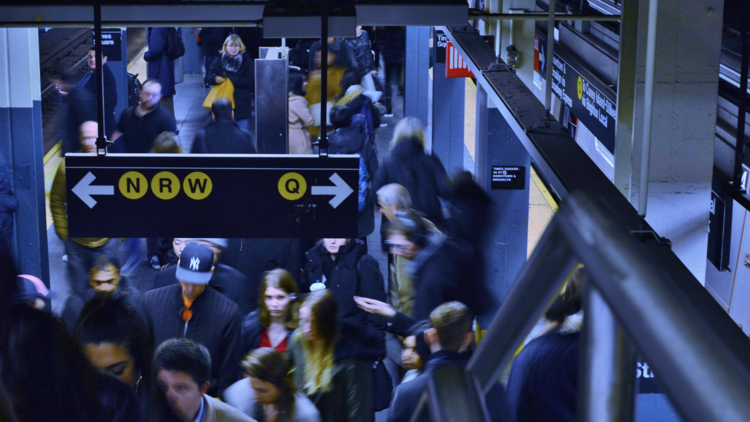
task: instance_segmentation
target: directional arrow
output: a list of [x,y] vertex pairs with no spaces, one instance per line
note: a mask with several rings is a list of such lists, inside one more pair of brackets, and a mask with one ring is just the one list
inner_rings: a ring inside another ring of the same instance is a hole
[[91,183],[97,178],[89,171],[76,185],[72,190],[89,208],[93,208],[97,203],[97,201],[93,199],[91,195],[114,195],[114,186],[91,186]]
[[335,209],[354,191],[336,172],[329,178],[336,186],[312,186],[311,195],[335,195],[328,203]]

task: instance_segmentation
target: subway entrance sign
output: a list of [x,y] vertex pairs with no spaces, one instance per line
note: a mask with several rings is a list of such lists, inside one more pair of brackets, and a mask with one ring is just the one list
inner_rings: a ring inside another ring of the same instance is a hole
[[339,155],[322,158],[317,156],[263,155],[129,154],[112,154],[102,157],[91,154],[67,154],[66,158],[67,206],[69,233],[70,237],[168,237],[279,238],[352,238],[357,236],[359,160],[357,156]]

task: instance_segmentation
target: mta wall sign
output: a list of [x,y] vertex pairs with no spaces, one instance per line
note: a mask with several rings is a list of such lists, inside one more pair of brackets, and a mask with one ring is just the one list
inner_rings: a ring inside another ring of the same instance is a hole
[[536,86],[542,89],[546,75],[546,66],[552,66],[552,91],[613,155],[614,153],[615,131],[617,113],[615,93],[592,75],[581,65],[573,60],[563,49],[560,45],[556,45],[553,54],[553,63],[546,63],[546,37],[537,32],[535,36],[535,54],[533,79]]
[[67,208],[70,237],[132,237],[309,238],[352,238],[357,236],[359,157],[343,155],[326,157],[278,155],[112,154],[102,157],[91,154],[67,154],[66,159]]

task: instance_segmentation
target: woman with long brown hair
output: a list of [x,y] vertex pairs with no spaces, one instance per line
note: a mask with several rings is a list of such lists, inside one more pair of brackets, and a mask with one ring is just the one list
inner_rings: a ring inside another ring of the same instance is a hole
[[271,347],[283,353],[287,350],[290,335],[297,326],[298,318],[298,310],[296,304],[299,295],[299,291],[292,275],[284,269],[279,268],[266,272],[261,282],[258,310],[249,313],[242,320],[241,335],[244,354],[261,347]]

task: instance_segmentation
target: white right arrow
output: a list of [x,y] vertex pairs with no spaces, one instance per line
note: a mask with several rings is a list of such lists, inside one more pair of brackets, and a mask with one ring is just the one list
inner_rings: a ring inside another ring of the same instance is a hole
[[335,195],[328,203],[334,208],[336,208],[354,191],[336,172],[329,178],[336,186],[312,186],[311,194],[314,195]]
[[97,201],[93,199],[91,195],[114,195],[114,186],[106,186],[102,185],[98,186],[91,186],[91,183],[97,178],[89,171],[76,185],[76,186],[70,190],[77,195],[86,205],[92,208],[97,204]]

